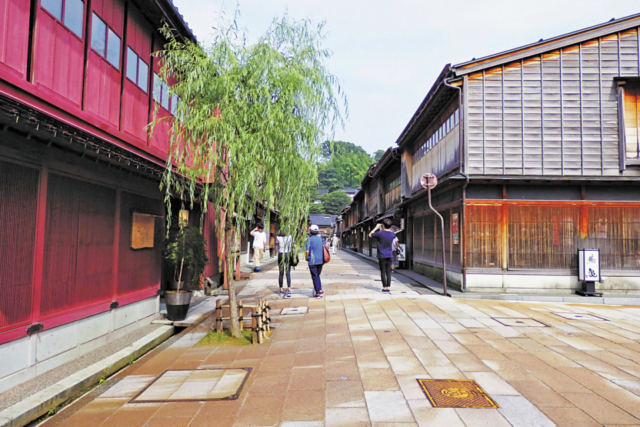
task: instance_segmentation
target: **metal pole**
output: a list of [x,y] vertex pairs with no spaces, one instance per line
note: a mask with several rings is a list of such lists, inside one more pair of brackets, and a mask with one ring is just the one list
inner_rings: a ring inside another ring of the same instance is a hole
[[444,221],[442,216],[433,208],[431,200],[431,186],[427,187],[428,191],[428,201],[430,209],[439,217],[441,225],[442,244],[443,272],[443,286],[444,296],[449,296],[447,289],[446,264],[446,253],[444,231]]

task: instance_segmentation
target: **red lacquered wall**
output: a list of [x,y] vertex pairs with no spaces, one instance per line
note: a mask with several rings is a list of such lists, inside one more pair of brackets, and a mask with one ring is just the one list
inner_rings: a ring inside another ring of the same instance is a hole
[[[150,103],[150,90],[151,74],[149,65],[151,58],[151,30],[144,22],[140,14],[133,5],[129,5],[126,31],[127,33],[123,69],[125,74],[123,91],[121,115],[121,129],[143,141],[146,146],[147,138],[147,132],[146,127],[148,123]],[[147,83],[145,88],[141,89],[138,84],[126,76],[130,52],[127,48],[131,49],[147,66]]]
[[91,40],[87,40],[89,44],[86,69],[86,81],[84,101],[84,110],[91,113],[105,120],[117,128],[119,127],[120,113],[120,97],[123,65],[122,60],[124,33],[124,5],[122,0],[93,0],[91,4],[92,9],[91,22],[94,18],[94,12],[120,39],[120,55],[117,66],[110,63],[95,50],[91,48]]
[[0,0],[0,63],[7,67],[7,71],[15,74],[22,79],[26,79],[29,36],[29,28],[30,6],[29,1],[23,0]]
[[[162,242],[164,237],[162,220],[163,210],[163,204],[161,200],[144,197],[122,191],[121,198],[118,267],[118,278],[117,291],[120,296],[148,289],[159,289],[161,277],[161,258]],[[153,248],[137,249],[131,249],[132,215],[134,211],[149,214],[157,215]]]
[[[34,83],[67,99],[77,106],[81,107],[82,97],[83,71],[84,61],[84,37],[79,37],[42,7],[38,7],[35,35]],[[83,28],[87,27],[83,23]],[[87,33],[83,31],[83,35]]]
[[0,161],[0,300],[0,331],[6,330],[30,323],[33,288],[33,279],[35,232],[39,173],[37,169]]
[[115,190],[69,178],[50,174],[48,183],[42,292],[40,314],[43,318],[111,301],[112,294],[115,210],[116,194]]

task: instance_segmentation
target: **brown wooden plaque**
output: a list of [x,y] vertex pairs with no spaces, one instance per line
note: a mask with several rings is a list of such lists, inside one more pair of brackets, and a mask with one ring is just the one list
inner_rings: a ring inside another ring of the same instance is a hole
[[133,249],[154,248],[154,235],[155,215],[144,214],[137,212],[133,212],[132,223],[132,231],[131,248]]

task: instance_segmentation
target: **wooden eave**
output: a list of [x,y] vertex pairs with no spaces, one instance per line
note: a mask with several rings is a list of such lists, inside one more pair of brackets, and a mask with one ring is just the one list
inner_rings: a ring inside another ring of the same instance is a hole
[[447,64],[443,69],[428,93],[395,143],[402,148],[414,142],[424,131],[432,121],[457,92],[456,90],[445,85],[445,80],[453,76],[451,65]]
[[455,65],[452,68],[454,75],[458,77],[481,71],[555,50],[622,31],[640,26],[640,13],[582,29],[516,48]]

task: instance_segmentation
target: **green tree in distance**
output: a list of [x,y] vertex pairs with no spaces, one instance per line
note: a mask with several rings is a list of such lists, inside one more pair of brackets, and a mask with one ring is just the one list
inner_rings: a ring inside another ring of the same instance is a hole
[[368,169],[370,165],[374,163],[374,159],[361,147],[349,142],[335,141],[323,143],[321,162],[318,168],[319,178],[319,182],[322,188],[333,190],[352,187],[359,187],[361,181]]
[[[299,226],[307,221],[311,187],[317,185],[316,164],[325,132],[332,132],[336,124],[343,122],[337,96],[347,105],[336,78],[325,68],[324,61],[331,54],[321,46],[324,39],[323,24],[315,27],[308,21],[291,22],[286,16],[281,20],[275,20],[265,34],[255,44],[247,45],[245,35],[239,32],[235,22],[216,30],[212,44],[206,47],[181,40],[166,27],[162,31],[168,41],[164,50],[156,54],[163,60],[162,76],[165,81],[170,74],[178,81],[170,90],[184,101],[179,104],[172,125],[169,155],[162,181],[169,212],[171,196],[201,204],[205,212],[209,201],[219,208],[216,217],[217,236],[224,238],[224,256],[221,261],[229,287],[229,303],[233,308],[237,303],[232,271],[236,256],[230,248],[236,246],[238,237],[245,232],[246,221],[237,219],[255,216],[256,201],[279,211],[282,219],[281,229],[301,243],[304,230]],[[231,310],[231,334],[236,337],[241,337],[236,310]],[[232,222],[238,228],[232,233]]]
[[309,214],[323,214],[325,213],[325,209],[323,205],[324,204],[321,204],[311,203],[309,207]]
[[385,152],[385,150],[376,150],[378,151],[374,152],[373,157],[375,161],[376,162],[377,162],[381,159]]
[[345,191],[339,190],[322,195],[321,199],[324,207],[325,213],[334,215],[338,215],[345,206],[351,202],[351,198],[347,194]]

